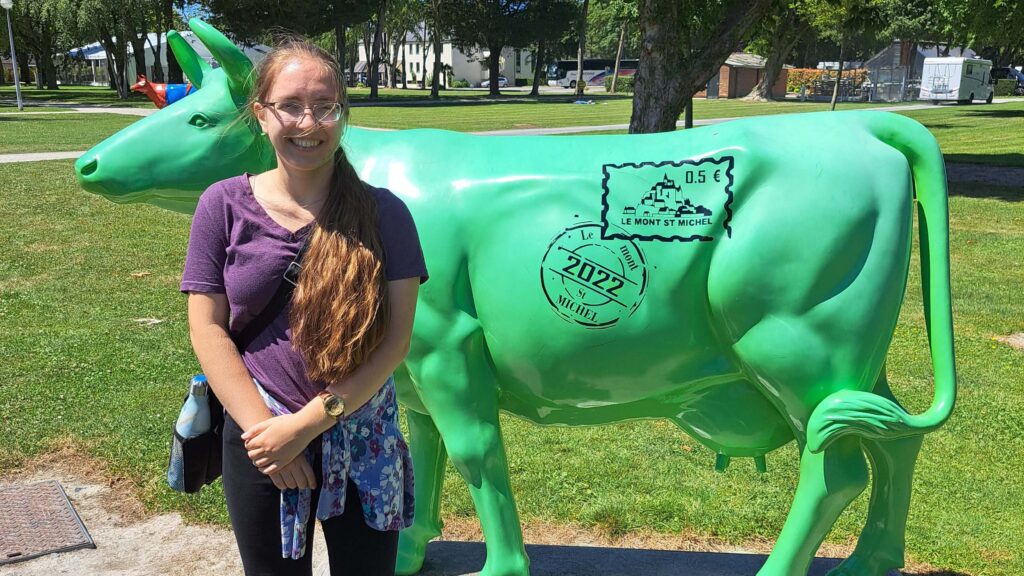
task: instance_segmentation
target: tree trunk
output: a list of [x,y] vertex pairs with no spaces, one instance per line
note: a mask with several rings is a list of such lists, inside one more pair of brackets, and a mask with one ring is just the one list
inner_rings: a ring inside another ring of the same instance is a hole
[[795,10],[787,9],[785,14],[781,15],[772,37],[770,52],[765,64],[763,74],[758,82],[744,100],[766,102],[775,99],[772,89],[783,67],[786,58],[793,49],[800,36],[800,31]]
[[[179,63],[168,45],[166,48],[167,72],[166,77],[166,83],[172,83],[181,84],[185,83],[184,75]],[[174,24],[173,0],[163,0],[161,4],[161,19],[163,23],[163,28],[168,31],[172,29]]]
[[[133,36],[130,42],[133,52],[132,56],[135,64],[136,75],[144,75],[149,76],[145,61],[145,48],[146,36],[144,35],[140,38],[134,35]],[[130,83],[134,83],[135,78],[129,78]]]
[[343,73],[346,69],[346,45],[347,27],[343,24],[335,11],[335,25],[334,29],[336,45],[336,54],[339,64],[339,68]]
[[708,39],[705,44],[693,46],[689,54],[684,56],[685,40],[682,31],[683,6],[676,0],[641,0],[639,21],[641,28],[640,64],[636,75],[630,133],[648,133],[672,131],[687,99],[703,88],[753,25],[762,17],[772,4],[771,0],[733,0],[725,10],[725,17],[703,36]]
[[845,37],[840,43],[838,70],[838,74],[833,91],[830,110],[833,111],[835,110],[838,98],[844,65],[843,59],[844,57]]
[[0,64],[0,85],[6,84],[6,71],[4,66]]
[[407,80],[408,82],[408,67],[406,55],[406,43],[403,37],[402,50],[402,67],[403,75],[402,77],[403,89],[408,89]]
[[686,98],[684,105],[684,129],[689,129],[693,128],[693,99],[691,95],[690,97]]
[[57,82],[57,69],[53,62],[52,56],[49,56],[43,59],[43,63],[46,71],[45,83],[48,90],[55,90],[59,89],[59,85]]
[[430,99],[439,99],[439,95],[440,83],[443,72],[442,57],[443,46],[441,33],[436,24],[432,28],[432,37],[434,56]]
[[620,32],[620,37],[616,55],[614,73],[611,81],[609,93],[616,93],[617,83],[619,75],[621,59],[623,49],[627,23],[623,22]]
[[29,56],[26,51],[19,59],[18,64],[20,72],[20,77],[19,79],[20,83],[27,86],[32,79],[33,78],[29,64]]
[[545,50],[545,40],[542,38],[538,43],[537,49],[534,56],[534,64],[533,85],[530,92],[530,96],[539,96],[539,86],[541,79],[541,74],[544,67],[544,63],[546,59]]
[[[422,82],[421,88],[426,90],[427,86],[426,80],[427,60],[427,46],[426,37],[420,40],[422,41],[421,48],[422,46],[421,53],[422,57],[421,60],[420,79]],[[426,35],[426,31],[424,29],[424,36]]]
[[36,70],[35,81],[36,89],[43,90],[43,87],[45,72],[42,65],[42,59],[41,55],[37,53],[32,54],[36,62]]
[[587,15],[589,7],[589,0],[584,0],[578,25],[578,45],[577,74],[575,92],[577,98],[582,97],[585,89],[585,83],[583,79],[584,66],[583,63],[585,52],[587,21]]
[[[397,76],[396,72],[398,63],[399,49],[403,46],[405,33],[401,32],[402,41],[397,39],[391,44],[392,50],[390,69],[389,75],[390,77],[390,82],[389,84],[391,88],[397,88]],[[403,81],[404,83],[405,70],[403,67]],[[404,50],[402,55],[404,59]]]
[[498,78],[500,70],[500,57],[503,46],[490,46],[489,67],[489,96],[500,96],[500,93],[498,83]]
[[368,75],[368,79],[371,87],[370,100],[378,100],[379,68],[380,52],[386,12],[386,0],[382,0],[378,11],[373,40],[372,53],[369,64],[370,68]]
[[159,24],[156,31],[156,44],[150,43],[150,47],[154,58],[153,73],[152,81],[159,83],[165,83],[161,55],[163,44],[161,37],[164,33]]

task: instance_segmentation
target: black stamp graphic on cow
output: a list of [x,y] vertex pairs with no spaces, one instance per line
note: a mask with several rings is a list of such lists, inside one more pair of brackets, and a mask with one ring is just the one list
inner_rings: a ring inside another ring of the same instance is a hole
[[595,329],[612,327],[621,319],[630,316],[643,301],[648,279],[647,261],[638,245],[629,239],[602,239],[602,225],[591,222],[576,225],[565,229],[553,240],[543,258],[541,268],[542,288],[553,310],[566,321]]
[[730,156],[676,162],[609,164],[603,165],[602,198],[602,239],[629,239],[645,241],[713,241],[721,230],[731,237],[731,212],[734,158]]

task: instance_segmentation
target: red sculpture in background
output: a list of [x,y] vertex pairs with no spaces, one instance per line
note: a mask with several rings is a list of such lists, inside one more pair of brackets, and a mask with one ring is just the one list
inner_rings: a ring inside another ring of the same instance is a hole
[[163,108],[177,101],[194,92],[196,89],[191,83],[181,84],[167,84],[150,82],[145,75],[137,75],[137,83],[131,86],[131,90],[143,93],[159,108]]

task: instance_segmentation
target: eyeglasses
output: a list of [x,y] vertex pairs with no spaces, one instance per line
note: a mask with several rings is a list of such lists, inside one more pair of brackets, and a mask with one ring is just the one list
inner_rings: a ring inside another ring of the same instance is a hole
[[335,123],[340,120],[342,113],[342,107],[340,103],[336,102],[319,103],[308,106],[298,101],[282,101],[278,102],[260,102],[264,106],[272,109],[277,112],[282,122],[298,123],[304,115],[307,109],[311,112],[313,120],[318,123]]

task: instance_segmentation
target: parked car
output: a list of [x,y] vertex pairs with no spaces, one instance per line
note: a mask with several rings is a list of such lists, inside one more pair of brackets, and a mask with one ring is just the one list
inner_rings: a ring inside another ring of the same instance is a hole
[[[498,76],[498,88],[506,88],[508,85],[508,79],[504,76]],[[489,88],[490,80],[488,79],[481,82],[481,87],[485,88]]]
[[1014,90],[1014,95],[1020,96],[1024,95],[1024,73],[1012,67],[1000,67],[992,69],[992,76],[993,80],[1010,79],[1016,80],[1017,84]]

